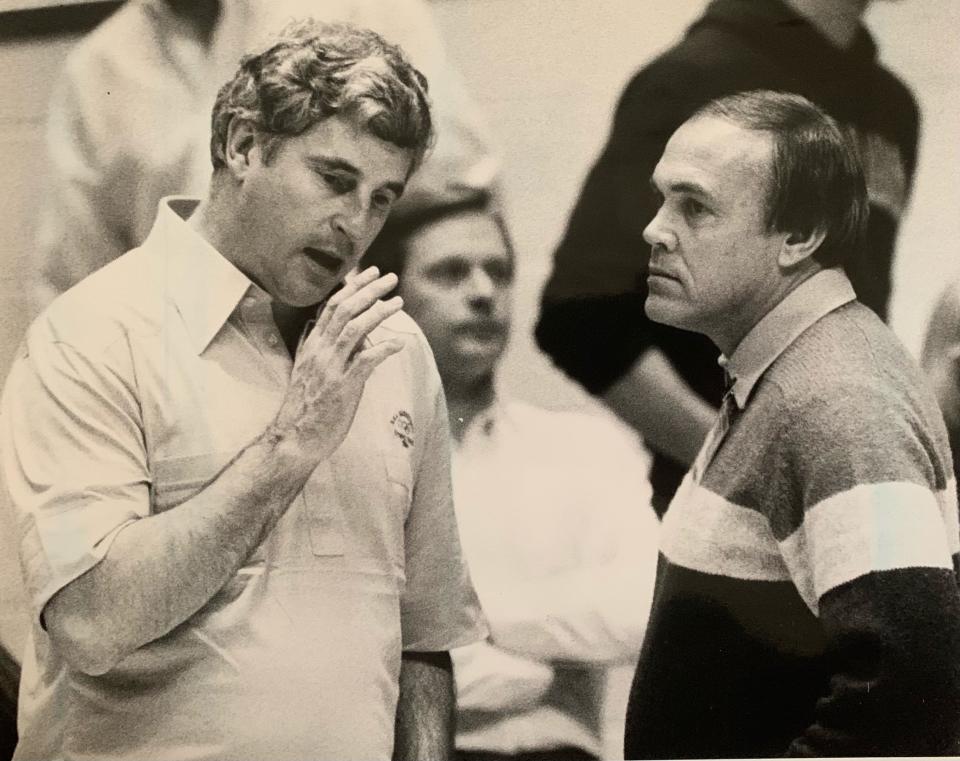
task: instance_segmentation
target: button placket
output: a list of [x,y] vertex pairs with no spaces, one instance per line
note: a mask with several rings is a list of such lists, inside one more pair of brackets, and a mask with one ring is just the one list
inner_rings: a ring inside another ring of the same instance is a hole
[[304,486],[300,498],[308,521],[310,545],[315,556],[342,556],[345,552],[345,528],[332,467],[329,461],[321,462]]
[[292,363],[273,320],[270,298],[266,294],[250,293],[241,300],[240,311],[245,335],[263,359],[272,375],[285,387],[289,379]]

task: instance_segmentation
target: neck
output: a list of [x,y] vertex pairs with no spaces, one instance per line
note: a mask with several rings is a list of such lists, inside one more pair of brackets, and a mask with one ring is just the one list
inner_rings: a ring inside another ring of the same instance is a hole
[[303,307],[290,306],[276,300],[272,300],[271,307],[274,321],[279,331],[291,358],[295,357],[298,344],[308,321],[317,317],[318,305],[311,305]]
[[823,269],[814,262],[810,261],[798,267],[797,271],[790,278],[783,280],[779,287],[770,291],[768,297],[756,303],[756,309],[751,310],[747,319],[738,325],[728,318],[718,322],[726,329],[722,332],[716,331],[708,336],[726,357],[731,357],[741,342],[753,329],[760,322],[790,294],[803,283]]
[[475,417],[491,406],[495,397],[493,373],[468,380],[444,380],[444,387],[446,395],[451,435],[456,443],[461,442],[466,431]]
[[786,3],[803,16],[822,34],[831,42],[839,48],[846,48],[851,45],[861,25],[862,17],[870,0],[785,0]]
[[231,194],[218,192],[219,178],[215,172],[211,182],[211,188],[206,198],[200,202],[188,222],[212,246],[225,258],[258,285],[262,286],[253,274],[247,262],[244,243],[245,232],[237,227],[237,214],[230,208],[226,198]]

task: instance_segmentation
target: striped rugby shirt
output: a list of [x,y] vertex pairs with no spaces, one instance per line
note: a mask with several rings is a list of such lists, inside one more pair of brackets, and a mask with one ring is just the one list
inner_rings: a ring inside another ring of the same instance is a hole
[[856,300],[846,276],[839,269],[822,271],[802,284],[758,323],[726,363],[736,404],[725,434],[701,468],[688,474],[664,517],[657,593],[627,711],[626,758],[806,755],[956,754],[960,714],[960,593],[957,576],[960,530],[949,446],[939,410],[912,360],[882,322]]

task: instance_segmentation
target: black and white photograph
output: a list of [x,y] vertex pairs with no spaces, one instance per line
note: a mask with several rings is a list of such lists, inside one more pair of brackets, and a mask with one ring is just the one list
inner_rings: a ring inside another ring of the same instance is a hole
[[616,761],[625,759],[960,757],[960,190],[960,3],[942,0],[0,0],[0,178],[0,661],[0,761],[304,761]]

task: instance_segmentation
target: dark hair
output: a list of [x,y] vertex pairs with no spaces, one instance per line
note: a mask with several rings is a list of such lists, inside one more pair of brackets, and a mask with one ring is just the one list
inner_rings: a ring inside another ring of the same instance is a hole
[[724,118],[746,129],[768,132],[774,136],[774,154],[770,174],[770,187],[766,222],[768,230],[797,233],[806,236],[817,230],[825,231],[825,239],[812,257],[824,267],[836,266],[855,253],[863,244],[869,209],[864,175],[857,148],[850,134],[846,132],[824,111],[802,96],[766,90],[753,90],[716,99],[699,109],[692,118],[711,116]]
[[493,204],[489,193],[481,192],[455,203],[423,209],[397,218],[390,218],[363,257],[363,266],[377,266],[382,274],[391,273],[401,276],[405,266],[408,253],[408,243],[411,237],[421,230],[448,218],[471,212],[483,213],[493,219],[499,229],[508,252],[514,257],[514,249],[512,240],[503,217]]
[[244,57],[235,76],[220,89],[212,113],[211,158],[215,169],[225,166],[225,149],[229,126],[235,117],[253,122],[265,136],[264,159],[269,161],[281,138],[298,135],[327,118],[338,114],[349,116],[377,138],[413,152],[413,168],[419,165],[433,137],[426,78],[411,64],[402,50],[371,31],[346,24],[322,24],[309,20],[290,23],[266,51]]

